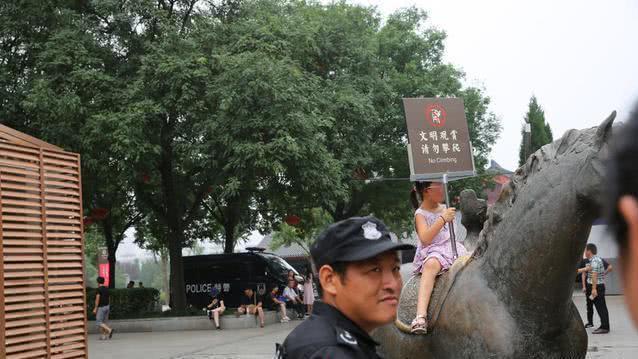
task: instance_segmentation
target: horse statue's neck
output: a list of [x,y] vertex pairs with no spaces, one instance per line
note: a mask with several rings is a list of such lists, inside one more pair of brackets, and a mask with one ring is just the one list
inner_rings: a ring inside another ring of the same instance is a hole
[[579,193],[575,183],[579,182],[579,172],[588,165],[586,156],[577,156],[556,161],[553,154],[558,143],[545,146],[534,154],[514,176],[510,184],[506,186],[498,202],[491,208],[486,225],[481,235],[481,241],[485,241],[484,253],[477,260],[489,286],[506,302],[516,300],[518,304],[509,306],[515,310],[528,311],[545,311],[548,320],[544,323],[560,321],[567,313],[567,308],[572,296],[576,265],[586,243],[595,214],[590,205]]

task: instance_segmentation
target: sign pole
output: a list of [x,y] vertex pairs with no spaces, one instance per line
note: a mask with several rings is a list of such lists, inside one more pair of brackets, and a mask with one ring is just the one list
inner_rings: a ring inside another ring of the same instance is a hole
[[[458,254],[456,246],[456,241],[455,236],[454,225],[455,219],[450,223],[448,223],[450,234],[450,242],[454,259],[458,259]],[[444,186],[445,196],[446,207],[450,209],[450,202],[448,188],[448,176],[446,172],[443,176],[442,181]]]

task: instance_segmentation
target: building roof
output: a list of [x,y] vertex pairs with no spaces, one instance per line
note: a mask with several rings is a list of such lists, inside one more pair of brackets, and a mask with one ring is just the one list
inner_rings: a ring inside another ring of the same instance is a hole
[[486,171],[489,173],[500,175],[506,175],[511,176],[514,172],[511,171],[506,169],[499,165],[496,161],[492,160],[491,159],[490,164],[490,165]]
[[307,257],[307,253],[300,245],[296,244],[289,246],[281,247],[274,251],[271,246],[272,238],[272,234],[268,234],[255,246],[258,247],[263,248],[270,252],[275,254],[283,258],[302,257]]

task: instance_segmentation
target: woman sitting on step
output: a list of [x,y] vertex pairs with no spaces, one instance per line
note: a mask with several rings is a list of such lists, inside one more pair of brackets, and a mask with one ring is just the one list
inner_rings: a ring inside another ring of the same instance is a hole
[[[411,333],[416,334],[426,334],[428,326],[427,311],[435,280],[437,276],[450,268],[455,260],[450,243],[450,233],[449,228],[455,217],[455,208],[447,208],[442,203],[444,199],[443,184],[436,182],[416,182],[411,194],[411,201],[415,210],[415,226],[419,241],[414,259],[414,274],[421,274],[420,286],[418,295],[416,316],[411,325]],[[458,256],[468,254],[463,245],[456,242]]]

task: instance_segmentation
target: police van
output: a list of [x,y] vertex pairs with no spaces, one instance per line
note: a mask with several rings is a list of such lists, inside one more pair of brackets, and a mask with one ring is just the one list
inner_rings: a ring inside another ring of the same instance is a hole
[[274,254],[266,252],[261,248],[247,248],[248,252],[227,254],[188,256],[183,258],[186,297],[189,304],[196,308],[202,308],[209,304],[211,300],[210,294],[213,287],[217,288],[223,299],[226,307],[235,308],[239,306],[243,290],[247,287],[251,287],[260,295],[264,296],[265,305],[269,305],[269,293],[275,285],[283,289],[287,284],[287,277],[290,270],[294,271],[296,279],[300,282],[302,278],[296,270],[282,258]]

